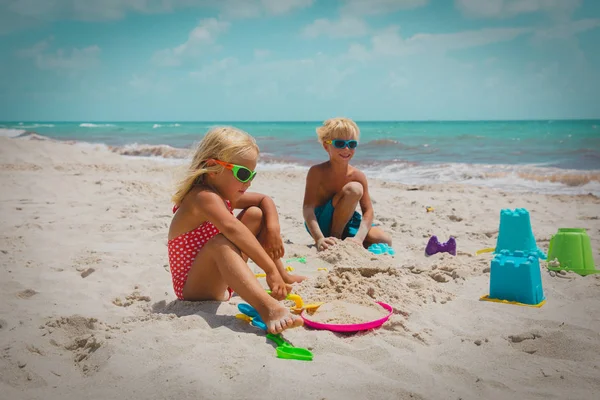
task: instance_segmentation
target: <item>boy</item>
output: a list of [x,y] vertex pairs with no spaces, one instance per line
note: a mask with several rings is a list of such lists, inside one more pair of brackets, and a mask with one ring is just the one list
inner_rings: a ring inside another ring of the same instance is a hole
[[[365,247],[375,243],[385,243],[391,246],[391,236],[377,227],[371,227],[374,215],[365,174],[349,164],[358,146],[359,128],[350,118],[333,118],[326,121],[317,130],[318,139],[329,156],[329,161],[311,167],[307,175],[303,211],[306,227],[314,240],[318,251],[322,251],[335,244],[335,238],[352,240]],[[360,202],[362,215],[354,210]]]

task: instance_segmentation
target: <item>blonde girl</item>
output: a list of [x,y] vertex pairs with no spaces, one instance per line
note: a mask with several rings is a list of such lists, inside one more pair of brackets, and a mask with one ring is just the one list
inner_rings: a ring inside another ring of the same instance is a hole
[[[169,260],[175,294],[182,300],[229,300],[233,290],[258,311],[271,333],[278,333],[285,329],[302,325],[302,319],[292,314],[279,300],[283,300],[291,289],[290,283],[302,281],[303,277],[289,275],[281,261],[284,251],[276,206],[270,197],[259,193],[247,192],[255,175],[259,149],[254,139],[247,133],[231,127],[219,127],[209,131],[198,145],[186,175],[179,185],[172,199],[175,205],[168,237]],[[268,294],[262,287],[246,263],[249,257],[266,273],[266,281],[272,293]],[[233,209],[243,209],[237,216],[233,216]]]

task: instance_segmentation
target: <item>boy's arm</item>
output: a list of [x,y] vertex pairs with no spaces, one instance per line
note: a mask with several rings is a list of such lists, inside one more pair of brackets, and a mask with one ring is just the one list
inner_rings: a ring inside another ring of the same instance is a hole
[[323,233],[321,231],[314,211],[317,205],[319,184],[320,176],[316,166],[312,166],[307,173],[306,181],[303,205],[303,217],[306,223],[308,229],[314,239],[315,243],[324,237]]
[[324,250],[331,246],[335,245],[335,239],[331,238],[325,238],[320,228],[314,211],[317,205],[318,199],[319,188],[321,176],[318,166],[314,166],[309,169],[306,180],[306,185],[303,206],[303,216],[307,227],[313,238],[318,251]]
[[365,175],[362,171],[356,170],[357,175],[355,180],[360,183],[363,187],[363,195],[360,201],[360,203],[362,214],[362,218],[360,226],[354,238],[357,241],[362,244],[364,241],[371,227],[374,217],[374,212],[368,188],[368,183],[367,179]]

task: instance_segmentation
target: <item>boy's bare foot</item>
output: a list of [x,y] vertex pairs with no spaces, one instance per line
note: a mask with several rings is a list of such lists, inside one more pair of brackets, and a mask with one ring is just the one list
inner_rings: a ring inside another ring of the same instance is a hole
[[276,308],[268,310],[267,315],[261,316],[268,329],[269,333],[277,334],[286,329],[298,327],[303,325],[303,321],[300,316],[292,314],[289,309],[279,303]]

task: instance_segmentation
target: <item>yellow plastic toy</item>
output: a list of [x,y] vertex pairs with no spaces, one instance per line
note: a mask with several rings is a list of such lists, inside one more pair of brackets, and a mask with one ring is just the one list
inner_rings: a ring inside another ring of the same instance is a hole
[[486,249],[481,249],[477,251],[476,251],[475,255],[479,255],[483,253],[487,253],[494,252],[495,250],[495,248],[484,248]]
[[[325,303],[323,302],[318,302],[309,304],[305,304],[300,296],[296,294],[288,294],[285,300],[290,300],[295,303],[294,307],[291,307],[291,311],[295,313],[300,313],[304,310],[315,310]],[[267,289],[267,293],[271,294],[271,291]]]

